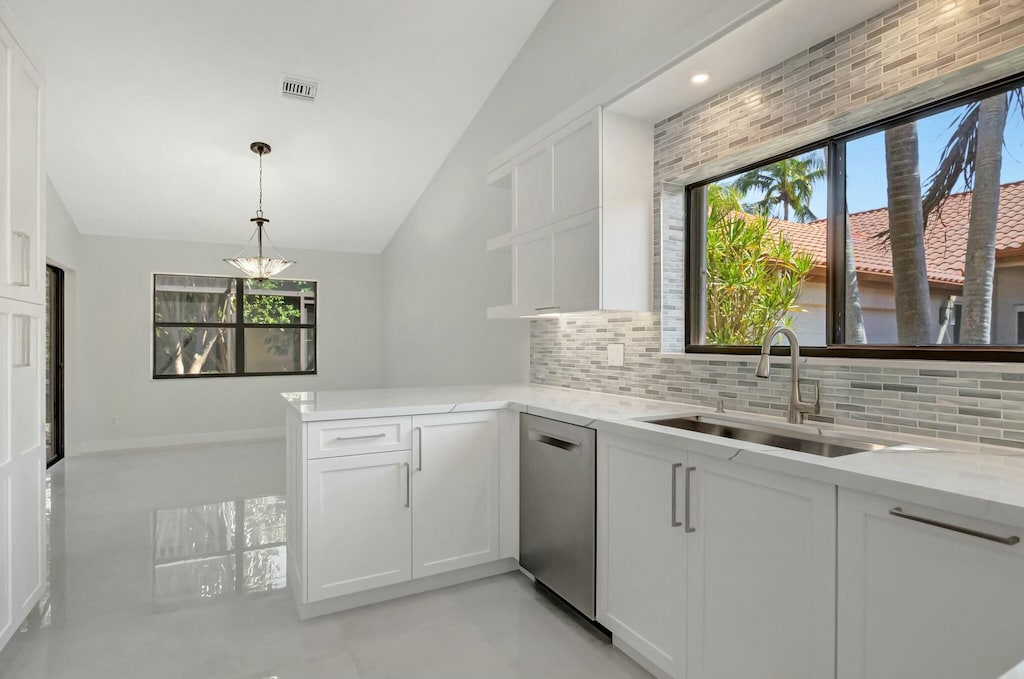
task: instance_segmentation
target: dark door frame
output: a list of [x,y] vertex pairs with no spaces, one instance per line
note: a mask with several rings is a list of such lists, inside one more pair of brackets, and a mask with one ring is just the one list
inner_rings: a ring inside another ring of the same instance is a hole
[[58,267],[47,264],[48,287],[47,302],[47,321],[50,338],[48,350],[52,355],[47,357],[48,383],[50,387],[46,398],[50,401],[47,406],[52,409],[52,421],[50,435],[50,439],[53,455],[47,455],[47,468],[64,458],[65,450],[65,399],[64,376],[65,344],[64,330],[65,318],[65,272]]

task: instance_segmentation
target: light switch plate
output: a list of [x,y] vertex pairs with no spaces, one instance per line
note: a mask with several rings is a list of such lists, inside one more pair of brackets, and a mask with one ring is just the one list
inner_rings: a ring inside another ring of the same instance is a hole
[[625,345],[621,343],[607,344],[608,360],[608,365],[612,367],[624,367],[624,355]]

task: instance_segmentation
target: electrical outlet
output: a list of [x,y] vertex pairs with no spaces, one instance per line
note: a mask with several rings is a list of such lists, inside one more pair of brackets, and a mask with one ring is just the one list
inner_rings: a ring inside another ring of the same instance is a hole
[[608,365],[612,367],[624,367],[624,355],[625,345],[621,343],[607,344],[608,360]]
[[118,417],[116,416],[112,416],[110,420],[111,425],[117,426],[118,422]]

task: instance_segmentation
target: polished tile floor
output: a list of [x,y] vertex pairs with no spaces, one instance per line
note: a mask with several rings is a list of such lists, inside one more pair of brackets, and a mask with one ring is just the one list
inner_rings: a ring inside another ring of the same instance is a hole
[[649,677],[638,666],[538,594],[526,578],[515,573],[304,622],[297,617],[285,576],[283,445],[277,441],[151,452],[136,452],[69,459],[56,465],[48,476],[49,587],[39,607],[0,656],[0,679],[183,679],[335,679],[360,677],[579,678]]

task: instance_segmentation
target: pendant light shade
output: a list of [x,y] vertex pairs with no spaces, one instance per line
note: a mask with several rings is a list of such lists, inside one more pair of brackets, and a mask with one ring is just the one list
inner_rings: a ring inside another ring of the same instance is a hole
[[[223,260],[244,273],[247,278],[261,280],[269,278],[281,272],[295,262],[283,258],[273,247],[265,233],[266,227],[270,220],[263,216],[262,205],[262,166],[263,156],[270,153],[271,147],[263,142],[253,142],[249,148],[259,156],[259,206],[255,217],[250,220],[256,227],[245,247],[235,257]],[[269,257],[264,255],[264,239],[276,255]],[[255,238],[257,242],[256,255],[246,255]]]

